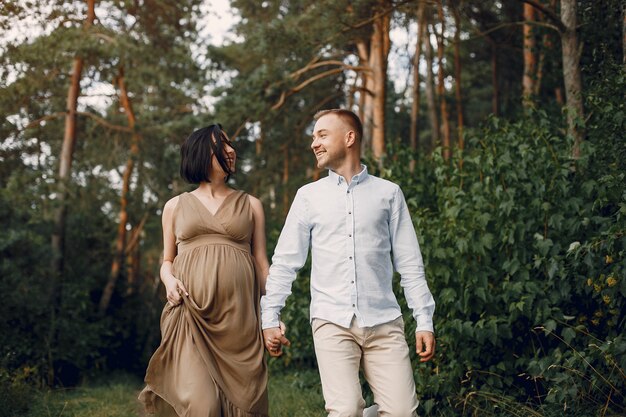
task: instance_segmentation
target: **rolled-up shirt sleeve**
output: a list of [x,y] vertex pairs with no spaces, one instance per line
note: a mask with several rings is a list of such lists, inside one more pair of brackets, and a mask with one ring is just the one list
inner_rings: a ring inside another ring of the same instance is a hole
[[416,331],[427,331],[434,332],[433,321],[433,316],[435,308],[435,302],[427,284],[423,260],[415,231],[405,199],[401,190],[398,186],[392,202],[391,218],[389,224],[394,268],[401,276],[401,284],[408,305],[411,309],[417,325]]
[[287,298],[291,293],[292,284],[296,277],[297,273],[303,266],[306,261],[310,244],[310,228],[308,220],[308,213],[306,200],[300,191],[296,195],[289,211],[275,249],[266,284],[266,293],[261,299],[261,323],[263,329],[277,327],[279,326],[279,315]]

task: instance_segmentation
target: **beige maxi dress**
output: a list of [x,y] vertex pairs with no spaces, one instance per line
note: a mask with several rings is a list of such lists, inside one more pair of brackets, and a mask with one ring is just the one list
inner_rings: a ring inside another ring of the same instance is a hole
[[189,297],[183,296],[183,303],[177,306],[165,305],[161,318],[161,343],[151,359],[145,377],[146,386],[139,397],[149,413],[170,417],[263,417],[268,415],[267,374],[260,323],[259,301],[261,288],[256,278],[250,243],[253,227],[253,218],[247,194],[237,191],[227,196],[214,215],[192,193],[181,194],[174,212],[174,229],[177,245],[177,255],[173,263],[173,275],[182,281],[189,293]]

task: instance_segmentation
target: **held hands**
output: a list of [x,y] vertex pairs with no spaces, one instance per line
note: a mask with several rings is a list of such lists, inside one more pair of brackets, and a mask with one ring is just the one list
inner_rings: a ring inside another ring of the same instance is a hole
[[286,329],[285,325],[281,320],[279,327],[264,329],[263,332],[263,337],[265,346],[270,356],[277,357],[282,355],[282,345],[290,346],[290,341],[285,337]]
[[429,331],[419,331],[415,333],[416,341],[416,352],[420,357],[420,362],[425,362],[430,360],[434,356],[435,350],[435,338],[433,333]]
[[178,279],[172,276],[171,278],[165,282],[166,292],[166,297],[168,301],[172,306],[176,306],[182,303],[182,294],[188,297],[189,294],[182,282]]

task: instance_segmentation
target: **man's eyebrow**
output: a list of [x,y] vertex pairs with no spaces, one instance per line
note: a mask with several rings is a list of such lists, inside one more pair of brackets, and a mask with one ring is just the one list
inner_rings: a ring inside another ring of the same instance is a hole
[[313,139],[317,133],[318,134],[319,134],[323,132],[327,132],[327,129],[319,129],[318,131],[313,133],[311,136]]

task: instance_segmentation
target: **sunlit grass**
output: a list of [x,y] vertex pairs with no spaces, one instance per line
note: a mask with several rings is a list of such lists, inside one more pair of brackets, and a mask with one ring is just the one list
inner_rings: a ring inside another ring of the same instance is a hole
[[[137,396],[142,387],[141,380],[130,376],[117,376],[109,379],[101,379],[93,383],[70,389],[56,389],[38,393],[32,403],[29,411],[25,416],[19,415],[19,417],[119,417],[144,416],[141,405],[137,400]],[[317,370],[307,370],[292,372],[271,374],[269,387],[270,407],[270,416],[275,417],[321,417],[325,416],[323,399]],[[18,417],[18,414],[7,414],[11,416]]]

